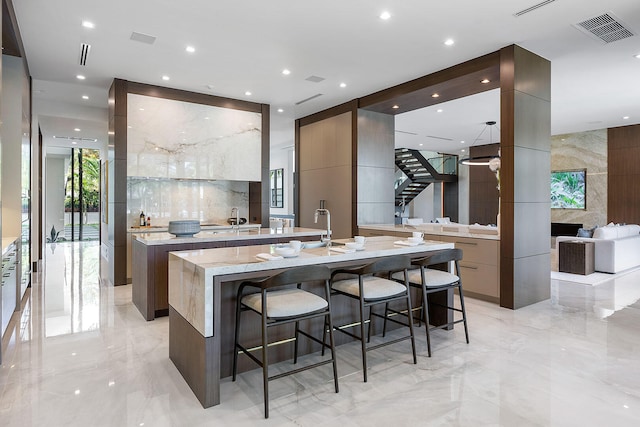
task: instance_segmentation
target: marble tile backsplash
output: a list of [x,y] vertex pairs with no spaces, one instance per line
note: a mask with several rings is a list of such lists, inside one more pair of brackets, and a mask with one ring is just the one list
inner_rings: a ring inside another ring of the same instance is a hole
[[139,217],[141,210],[147,216],[151,217],[152,225],[165,226],[172,220],[195,219],[204,224],[226,224],[226,220],[230,217],[232,207],[239,207],[241,217],[249,218],[249,183],[238,181],[211,181],[191,180],[143,179],[128,177],[127,182],[127,210],[128,226],[138,225]]

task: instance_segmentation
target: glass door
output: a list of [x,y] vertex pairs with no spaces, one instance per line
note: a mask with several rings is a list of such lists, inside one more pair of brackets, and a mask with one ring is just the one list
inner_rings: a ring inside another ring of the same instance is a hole
[[64,236],[66,241],[99,240],[100,214],[100,159],[98,150],[78,148],[71,148],[71,157],[66,175],[65,198],[65,225]]

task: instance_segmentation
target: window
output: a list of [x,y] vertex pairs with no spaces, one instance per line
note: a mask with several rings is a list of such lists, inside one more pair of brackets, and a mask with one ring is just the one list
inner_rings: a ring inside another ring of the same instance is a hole
[[283,198],[284,194],[283,187],[283,182],[284,168],[270,170],[271,199],[271,207],[280,208],[284,208]]

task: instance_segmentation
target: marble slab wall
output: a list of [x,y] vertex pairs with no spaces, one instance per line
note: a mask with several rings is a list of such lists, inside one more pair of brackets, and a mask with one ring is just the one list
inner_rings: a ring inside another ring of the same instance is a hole
[[127,176],[146,177],[231,180],[246,181],[261,181],[261,114],[257,113],[134,94],[127,95]]
[[158,179],[144,179],[129,177],[127,181],[127,226],[138,225],[141,210],[152,219],[152,225],[167,226],[170,220],[195,219],[204,224],[217,224],[226,225],[226,221],[230,216],[232,207],[238,207],[240,211],[239,216],[249,218],[249,183],[240,181],[213,181]]
[[586,188],[586,210],[562,209],[551,209],[551,222],[574,223],[582,223],[585,227],[602,226],[607,224],[607,129],[552,136],[551,144],[551,171],[565,170],[586,169],[587,173]]

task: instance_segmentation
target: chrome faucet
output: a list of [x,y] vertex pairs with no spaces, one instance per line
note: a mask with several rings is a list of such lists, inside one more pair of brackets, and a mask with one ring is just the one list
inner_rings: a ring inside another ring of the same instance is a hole
[[321,238],[322,241],[327,243],[327,246],[330,246],[331,240],[331,228],[330,213],[328,209],[322,208],[320,208],[315,210],[314,219],[314,223],[317,223],[319,215],[326,215],[327,219],[327,225],[326,238]]
[[[231,217],[233,217],[235,211],[235,217],[236,221],[235,224],[235,228],[239,230],[240,221],[239,216],[239,208],[237,207],[233,207],[231,211]],[[233,225],[232,228],[234,228]]]

